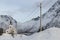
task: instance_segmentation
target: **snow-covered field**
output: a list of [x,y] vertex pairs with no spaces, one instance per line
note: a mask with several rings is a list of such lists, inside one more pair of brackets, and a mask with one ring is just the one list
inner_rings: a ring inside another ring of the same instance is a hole
[[52,27],[54,28],[50,28],[45,30],[38,33],[34,33],[34,34],[29,36],[23,35],[21,37],[21,34],[18,34],[14,36],[14,38],[9,34],[4,33],[1,37],[0,35],[0,40],[60,40],[60,28],[58,28]]

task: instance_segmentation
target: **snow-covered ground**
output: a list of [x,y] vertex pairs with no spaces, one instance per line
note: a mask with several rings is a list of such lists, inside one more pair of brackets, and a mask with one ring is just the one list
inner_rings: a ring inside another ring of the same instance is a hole
[[36,33],[32,35],[28,36],[24,35],[22,35],[22,38],[20,34],[15,35],[14,39],[10,34],[6,34],[4,33],[1,37],[0,35],[0,40],[60,40],[60,28],[58,28],[52,27],[54,28],[50,28],[45,30],[38,33]]

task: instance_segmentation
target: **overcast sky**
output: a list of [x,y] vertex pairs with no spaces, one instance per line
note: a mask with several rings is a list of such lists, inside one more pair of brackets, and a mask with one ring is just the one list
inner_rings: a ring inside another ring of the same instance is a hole
[[43,3],[42,8],[42,14],[43,14],[57,1],[55,0],[0,0],[0,15],[9,15],[13,17],[13,18],[19,22],[23,22],[22,23],[29,20],[38,16],[40,16],[39,13],[40,13],[39,8],[38,4],[39,6],[41,1],[42,5]]

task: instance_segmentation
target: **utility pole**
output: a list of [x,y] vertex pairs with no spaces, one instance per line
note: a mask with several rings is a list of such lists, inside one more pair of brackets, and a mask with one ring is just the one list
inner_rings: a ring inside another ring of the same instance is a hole
[[40,3],[40,31],[42,31],[42,18],[41,20],[42,14],[41,16],[42,12],[42,3]]

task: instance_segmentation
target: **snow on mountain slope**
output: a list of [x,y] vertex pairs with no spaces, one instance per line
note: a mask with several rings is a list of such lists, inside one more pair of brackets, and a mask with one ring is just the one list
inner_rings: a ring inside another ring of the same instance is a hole
[[23,34],[21,38],[21,35],[19,34],[16,35],[18,36],[14,36],[14,38],[9,34],[2,34],[4,35],[0,36],[0,40],[60,40],[60,35],[59,37],[60,33],[60,28],[53,27],[51,28],[50,28],[46,30],[42,31],[38,33],[34,33],[33,35],[29,36],[27,36]]
[[10,24],[11,24],[16,27],[17,25],[17,21],[16,21],[10,16],[4,15],[0,15],[0,28],[3,28],[5,31],[7,29]]
[[42,26],[44,29],[49,28],[55,26],[59,27],[60,25],[60,0],[59,0],[56,2],[55,3],[46,13],[42,16]]
[[17,28],[19,33],[22,32],[30,32],[28,33],[32,32],[30,33],[37,32],[39,30],[40,24],[40,19],[39,21],[40,17],[36,17],[38,18],[34,18],[31,20],[21,24],[20,26],[19,24]]

